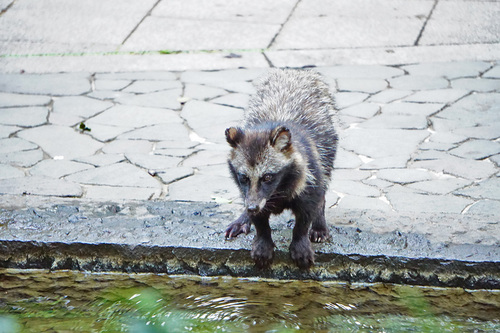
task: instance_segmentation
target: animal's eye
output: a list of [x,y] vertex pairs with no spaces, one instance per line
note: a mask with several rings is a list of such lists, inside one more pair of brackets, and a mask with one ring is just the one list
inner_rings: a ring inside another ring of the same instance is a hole
[[249,178],[244,174],[238,174],[238,179],[241,184],[248,184],[249,182]]
[[274,175],[272,174],[265,174],[262,179],[265,183],[269,183],[270,182],[274,179]]

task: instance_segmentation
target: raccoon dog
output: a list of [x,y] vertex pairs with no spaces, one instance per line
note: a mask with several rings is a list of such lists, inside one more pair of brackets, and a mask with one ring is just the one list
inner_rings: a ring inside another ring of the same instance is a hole
[[250,231],[250,224],[254,224],[256,232],[252,248],[251,255],[258,267],[265,268],[272,263],[275,245],[272,240],[269,220],[270,214],[279,214],[285,209],[291,209],[295,216],[295,223],[290,249],[291,259],[301,268],[308,269],[315,261],[310,241],[321,242],[330,238],[324,215],[325,203],[325,193],[329,183],[336,151],[337,138],[330,115],[335,112],[334,102],[328,89],[318,73],[311,71],[287,70],[272,70],[257,87],[257,93],[251,98],[242,127],[232,127],[227,129],[225,133],[227,141],[232,148],[228,161],[230,171],[242,194],[245,206],[245,210],[238,219],[227,227],[226,237],[230,238]]

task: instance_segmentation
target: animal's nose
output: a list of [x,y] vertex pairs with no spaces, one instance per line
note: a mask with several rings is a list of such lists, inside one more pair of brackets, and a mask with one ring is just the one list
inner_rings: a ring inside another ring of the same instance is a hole
[[259,207],[257,205],[253,204],[249,205],[248,204],[247,209],[248,213],[253,214],[257,213],[259,211]]

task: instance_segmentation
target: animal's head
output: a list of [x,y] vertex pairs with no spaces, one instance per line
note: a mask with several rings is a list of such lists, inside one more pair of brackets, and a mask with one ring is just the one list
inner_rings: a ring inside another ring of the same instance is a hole
[[291,170],[294,166],[293,161],[294,148],[292,144],[291,131],[282,125],[270,128],[244,130],[237,127],[228,128],[225,133],[227,141],[232,148],[229,159],[229,166],[231,173],[242,193],[248,213],[256,214],[263,210],[268,200],[273,197],[278,198],[284,195],[282,185],[291,175]]

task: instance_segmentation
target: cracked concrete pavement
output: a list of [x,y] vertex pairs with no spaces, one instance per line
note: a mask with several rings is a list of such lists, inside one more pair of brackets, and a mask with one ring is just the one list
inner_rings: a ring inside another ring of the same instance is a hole
[[[194,248],[249,250],[252,234],[224,243],[222,230],[242,208],[238,192],[227,171],[224,129],[239,122],[254,88],[252,83],[271,66],[316,67],[332,88],[339,111],[335,116],[340,138],[336,167],[327,197],[327,219],[336,243],[325,244],[325,253],[396,258],[436,258],[497,265],[500,259],[500,51],[497,1],[378,1],[365,6],[360,1],[317,3],[309,1],[281,1],[270,4],[259,1],[248,4],[238,1],[226,6],[215,0],[200,7],[193,1],[151,1],[117,6],[114,2],[61,4],[57,1],[0,1],[0,203],[2,214],[1,242],[19,241],[76,243],[87,242],[84,234],[51,238],[40,222],[59,205],[100,207],[110,202],[118,203],[122,219],[129,205],[184,202],[214,204],[217,212],[207,225],[193,229],[192,235],[206,235],[201,242],[182,234],[183,242]],[[115,243],[155,246],[163,244],[145,225],[149,212],[114,231]],[[273,226],[279,253],[286,250],[291,216],[286,215]],[[82,226],[105,238],[94,242],[106,242],[106,226],[96,222]],[[64,230],[80,221],[79,215],[61,218],[59,229]],[[351,280],[363,279],[362,265],[351,269]],[[177,234],[168,224],[156,231],[160,235]],[[496,287],[500,279],[492,269],[491,282],[478,285]],[[320,264],[312,277],[327,276],[318,272],[329,267],[328,260]],[[262,274],[247,268],[233,271],[248,274]],[[358,236],[379,235],[368,240]],[[35,222],[31,209],[38,209]],[[363,247],[364,241],[378,245]],[[31,19],[35,10],[40,19]],[[328,278],[339,279],[337,272]],[[287,271],[286,276],[299,277]],[[321,245],[314,249],[321,254]]]

